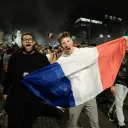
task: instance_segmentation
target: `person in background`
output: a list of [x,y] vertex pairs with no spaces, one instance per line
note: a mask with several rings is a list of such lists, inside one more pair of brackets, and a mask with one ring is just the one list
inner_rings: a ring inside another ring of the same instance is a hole
[[82,48],[85,48],[86,47],[86,43],[82,42],[81,45]]
[[124,120],[123,108],[124,102],[125,99],[127,94],[128,94],[128,49],[126,49],[126,53],[120,68],[114,84],[111,88],[111,91],[114,95],[115,100],[113,104],[108,113],[109,119],[109,120],[113,122],[114,120],[115,122],[114,114],[116,113],[117,118],[118,122],[119,128],[126,128]]

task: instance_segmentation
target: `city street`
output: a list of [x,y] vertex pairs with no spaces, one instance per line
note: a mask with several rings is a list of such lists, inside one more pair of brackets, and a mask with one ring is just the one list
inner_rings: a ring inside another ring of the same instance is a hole
[[65,0],[61,2],[60,0],[1,0],[0,8],[1,12],[0,19],[0,128],[70,128],[115,128],[124,127],[128,128],[128,17],[126,14],[127,3],[123,1],[101,0]]
[[[102,93],[97,97],[98,105],[99,119],[100,127],[103,128],[118,128],[116,122],[110,122],[107,115],[110,107],[112,103],[113,99],[112,97],[113,97],[109,90],[106,90],[106,91]],[[89,127],[88,118],[85,112],[82,112],[79,120],[80,124],[83,128],[91,128]],[[128,123],[127,125],[128,119],[128,95],[125,100],[124,109],[124,113],[126,122],[126,126],[128,127]]]
[[[110,91],[108,90],[106,90],[97,97],[98,108],[99,118],[100,128],[118,128],[117,125],[117,123],[115,122],[110,122],[107,115],[108,113],[108,111],[113,101],[113,97]],[[36,123],[34,127],[35,128],[44,128],[43,126],[46,122],[46,120],[48,124],[49,123],[49,125],[48,125],[49,127],[44,127],[47,128],[55,128],[55,124],[57,127],[57,122],[53,119],[48,118],[40,117]],[[82,128],[90,128],[89,121],[88,123],[88,118],[85,111],[84,112],[84,108],[80,116],[78,123],[81,127]],[[128,95],[125,100],[124,109],[125,118],[126,122],[126,126],[128,127]],[[3,105],[1,102],[0,110],[2,111],[2,105]],[[7,128],[5,127],[1,127],[0,125],[0,128]],[[50,126],[50,122],[53,125],[51,126]],[[5,122],[6,124],[6,121]]]

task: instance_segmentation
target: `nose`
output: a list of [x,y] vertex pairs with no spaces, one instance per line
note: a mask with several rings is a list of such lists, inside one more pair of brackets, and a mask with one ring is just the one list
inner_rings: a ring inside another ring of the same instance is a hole
[[28,44],[29,40],[29,39],[27,39],[26,41]]
[[70,46],[69,45],[69,43],[66,43],[66,47]]

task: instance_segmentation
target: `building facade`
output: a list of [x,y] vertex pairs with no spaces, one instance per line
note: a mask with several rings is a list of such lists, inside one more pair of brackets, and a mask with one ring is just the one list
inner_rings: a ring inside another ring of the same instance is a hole
[[69,31],[72,35],[76,37],[75,40],[75,41],[80,43],[82,42],[89,43],[93,43],[100,44],[104,42],[109,41],[113,39],[117,38],[123,35],[125,28],[122,27],[124,23],[122,18],[121,17],[110,14],[105,13],[104,11],[98,8],[90,6],[91,5],[81,5],[73,11],[69,16],[68,21],[65,26],[67,31]]

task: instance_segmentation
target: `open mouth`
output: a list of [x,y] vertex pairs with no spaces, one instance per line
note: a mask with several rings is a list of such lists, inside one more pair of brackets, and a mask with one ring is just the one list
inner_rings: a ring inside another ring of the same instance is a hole
[[68,47],[67,46],[66,51],[70,51],[72,49]]
[[29,44],[26,45],[26,50],[30,50],[31,49],[31,45]]

